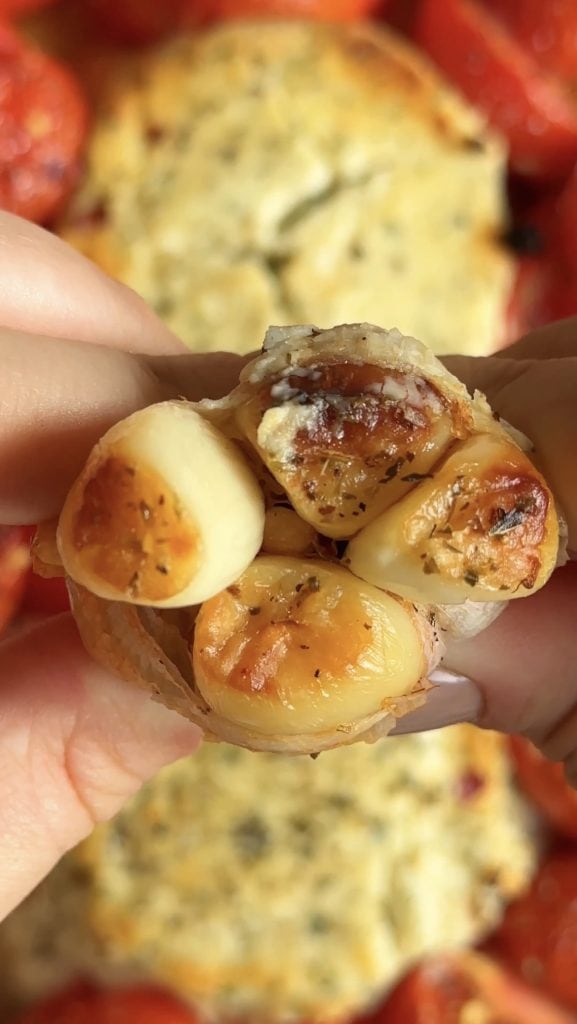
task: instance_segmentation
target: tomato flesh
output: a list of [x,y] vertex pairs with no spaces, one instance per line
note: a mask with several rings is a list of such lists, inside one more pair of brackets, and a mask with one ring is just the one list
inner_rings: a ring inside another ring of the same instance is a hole
[[527,982],[542,989],[572,1010],[577,1009],[577,851],[570,848],[553,853],[542,865],[527,893],[508,907],[501,927],[491,941],[490,947],[500,960]]
[[415,24],[415,39],[468,99],[486,113],[490,121],[505,137],[509,145],[512,170],[531,178],[558,179],[569,173],[577,159],[577,110],[559,84],[547,75],[490,13],[473,0],[424,0]]
[[190,1011],[170,995],[152,988],[140,987],[121,990],[99,990],[89,985],[79,984],[72,989],[31,1008],[16,1024],[197,1024],[196,1019]]

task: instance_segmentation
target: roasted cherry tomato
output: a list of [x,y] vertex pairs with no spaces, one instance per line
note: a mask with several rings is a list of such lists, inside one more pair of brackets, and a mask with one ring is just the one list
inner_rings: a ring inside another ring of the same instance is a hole
[[469,1021],[485,1024],[569,1024],[574,1019],[532,991],[515,977],[484,957],[470,952],[436,957],[426,961],[405,977],[374,1020],[374,1024],[465,1024]]
[[510,738],[510,746],[519,782],[522,788],[555,829],[565,836],[577,839],[577,792],[566,783],[562,765],[550,762],[526,739],[514,736]]
[[13,32],[5,26],[0,26],[0,207],[37,222],[45,222],[55,215],[73,189],[78,179],[82,152],[87,133],[87,107],[80,87],[71,73],[57,62],[27,45]]
[[372,13],[381,7],[382,0],[214,0],[213,7],[214,15],[219,18],[266,16],[293,17],[335,21],[361,18]]
[[0,0],[0,17],[9,19],[21,16],[54,4],[57,0]]
[[474,0],[424,0],[415,24],[416,40],[467,98],[486,113],[490,121],[505,137],[509,144],[512,169],[519,174],[534,178],[557,179],[569,173],[577,158],[577,109],[559,83],[540,68],[538,62],[519,45],[496,18]]
[[577,1010],[577,853],[574,849],[559,850],[544,862],[527,893],[508,907],[501,927],[489,944],[490,951],[504,964],[533,986],[537,986],[572,1010]]
[[91,9],[101,24],[112,37],[122,42],[137,44],[151,43],[182,27],[196,26],[207,21],[247,17],[288,17],[331,20],[349,20],[366,16],[374,12],[382,13],[388,4],[387,0],[161,0],[90,0]]
[[85,985],[78,985],[74,989],[46,1001],[30,1009],[16,1024],[195,1024],[195,1019],[191,1012],[169,995],[151,988],[144,987],[105,991]]
[[29,545],[25,529],[18,527],[0,527],[0,634],[4,630],[21,604],[28,577],[30,558]]
[[186,7],[186,21],[201,22],[208,13],[207,6],[211,0],[202,0],[195,4],[190,0],[88,0],[90,9],[98,24],[106,34],[116,41],[129,44],[144,45],[155,42],[171,32],[176,31],[182,22]]
[[[552,245],[560,261],[571,274],[573,280],[577,283],[577,167],[558,196],[549,202],[550,218],[549,233]],[[541,209],[545,206],[543,202]]]
[[21,608],[24,613],[52,615],[61,613],[70,609],[70,602],[64,579],[60,578],[45,579],[30,571],[26,583]]
[[[70,609],[69,596],[64,579],[60,577],[46,578],[36,575],[30,566],[26,577],[25,586],[21,607],[22,612],[30,614],[38,614],[51,615],[61,613]],[[29,549],[36,533],[36,526],[22,527]]]
[[571,82],[577,81],[577,6],[574,0],[483,0],[484,4],[504,21],[510,31],[526,50],[535,56],[540,65]]
[[503,348],[517,340],[530,331],[548,323],[556,317],[551,315],[550,305],[552,284],[554,270],[549,260],[543,256],[531,256],[527,255],[518,260],[515,280],[506,311],[503,334],[499,347]]
[[527,219],[537,227],[543,237],[545,246],[545,259],[548,265],[548,275],[543,323],[577,314],[577,170],[575,170],[561,191],[545,195],[527,211]]

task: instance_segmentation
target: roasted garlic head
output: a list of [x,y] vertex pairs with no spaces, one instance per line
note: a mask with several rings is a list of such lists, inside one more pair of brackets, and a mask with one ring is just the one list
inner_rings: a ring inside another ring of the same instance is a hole
[[[93,451],[65,503],[57,528],[58,552],[69,581],[75,616],[88,649],[103,663],[201,725],[208,735],[257,750],[312,753],[361,738],[371,740],[389,732],[399,717],[426,700],[430,674],[443,657],[443,632],[468,637],[488,625],[509,599],[528,596],[546,583],[559,559],[559,515],[548,484],[529,458],[530,442],[496,418],[482,394],[472,396],[420,342],[365,324],[322,330],[306,327],[269,330],[262,354],[245,367],[235,391],[221,401],[165,403],[140,411],[109,431]],[[54,548],[45,538],[37,550],[50,552],[48,571],[54,572]]]

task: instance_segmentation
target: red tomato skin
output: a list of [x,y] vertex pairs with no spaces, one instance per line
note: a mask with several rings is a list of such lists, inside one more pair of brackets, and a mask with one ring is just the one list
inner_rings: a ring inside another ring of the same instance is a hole
[[577,79],[577,7],[574,0],[483,0],[484,5],[503,21],[511,33],[527,52],[531,53],[542,66],[571,83]]
[[[189,22],[198,23],[205,19],[200,16],[192,18],[193,4],[184,0],[88,0],[89,9],[98,27],[113,41],[129,45],[142,46],[152,44],[177,30],[181,23],[186,8]],[[206,7],[210,0],[203,0],[195,5],[197,9]]]
[[377,11],[380,0],[214,0],[213,7],[216,18],[257,17],[279,17],[334,21],[353,20],[365,17]]
[[467,98],[485,112],[493,126],[503,134],[509,145],[512,170],[525,177],[547,180],[561,179],[569,173],[577,159],[577,110],[554,79],[548,77],[535,60],[522,49],[490,13],[473,0],[424,0],[415,24],[415,39]]
[[57,214],[74,189],[80,175],[82,154],[88,130],[88,110],[82,91],[74,76],[64,66],[24,43],[5,25],[0,25],[0,207],[39,223],[46,223]]
[[171,996],[161,991],[143,986],[121,990],[100,990],[90,985],[81,983],[68,991],[33,1007],[18,1020],[15,1024],[197,1024],[192,1012]]
[[[26,575],[23,596],[20,609],[23,613],[34,615],[40,614],[51,615],[63,613],[70,609],[70,601],[64,578],[60,577],[48,578],[41,577],[35,573],[31,564]],[[35,537],[37,526],[27,526],[21,528],[29,550]]]
[[30,560],[30,552],[25,530],[19,527],[0,527],[0,634],[4,631],[19,608],[23,597],[28,576]]
[[568,847],[552,853],[541,867],[527,893],[508,907],[500,929],[491,940],[488,948],[506,966],[531,985],[539,988],[571,1010],[577,1010],[577,850]]
[[0,0],[0,18],[6,18],[10,19],[19,17],[33,12],[42,8],[54,5],[58,0]]
[[481,1021],[485,1024],[571,1024],[573,1018],[530,989],[495,963],[476,953],[463,952],[436,956],[426,960],[402,980],[382,1009],[373,1017],[373,1024],[463,1024],[467,1021]]
[[569,178],[562,189],[546,195],[529,210],[527,216],[540,230],[545,241],[545,259],[548,269],[541,324],[555,320],[577,315],[577,168]]
[[577,839],[577,791],[568,785],[565,779],[563,766],[549,761],[527,740],[519,736],[509,737],[510,748],[520,786],[555,830],[565,837]]
[[525,256],[518,259],[515,278],[505,316],[503,336],[498,347],[505,348],[529,332],[548,323],[556,317],[551,315],[551,295],[553,283],[553,269],[550,261],[544,256]]
[[46,579],[39,576],[30,570],[26,580],[21,607],[22,613],[53,615],[60,614],[70,609],[70,601],[64,578],[56,578]]
[[275,17],[338,21],[359,19],[375,13],[381,15],[388,7],[391,0],[165,0],[161,3],[157,0],[90,0],[91,11],[108,36],[120,42],[130,45],[144,45],[153,43],[182,28],[196,27],[207,22],[247,17]]

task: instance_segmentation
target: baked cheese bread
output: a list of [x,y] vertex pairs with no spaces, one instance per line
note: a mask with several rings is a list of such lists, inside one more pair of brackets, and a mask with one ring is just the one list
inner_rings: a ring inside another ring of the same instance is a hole
[[420,338],[438,352],[487,353],[501,340],[513,265],[500,240],[505,228],[505,150],[475,111],[453,92],[421,55],[383,26],[231,21],[122,62],[100,82],[102,97],[90,144],[85,182],[58,231],[97,262],[141,293],[177,334],[195,349],[249,351],[257,347],[269,323],[336,323],[368,320],[395,326]]
[[109,982],[142,979],[163,983],[199,1008],[208,1020],[320,1021],[344,1018],[374,1000],[423,954],[475,942],[498,921],[504,904],[527,886],[534,864],[534,850],[526,808],[513,791],[503,740],[465,726],[322,753],[317,760],[253,753],[222,744],[206,744],[196,755],[160,772],[118,817],[71,854],[0,929],[1,983],[14,1002],[32,1000],[80,974]]

